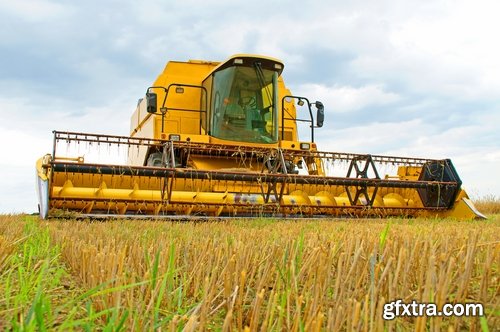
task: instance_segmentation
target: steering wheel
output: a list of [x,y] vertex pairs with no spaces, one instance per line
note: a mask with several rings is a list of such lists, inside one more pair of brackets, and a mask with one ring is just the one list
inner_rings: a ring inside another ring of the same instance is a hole
[[253,109],[257,107],[256,99],[257,98],[249,96],[247,97],[241,97],[240,100],[240,106],[243,108],[251,108]]

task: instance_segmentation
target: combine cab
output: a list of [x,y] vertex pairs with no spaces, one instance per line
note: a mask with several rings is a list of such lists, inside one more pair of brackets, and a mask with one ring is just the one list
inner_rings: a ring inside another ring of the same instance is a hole
[[[322,102],[311,102],[305,97],[292,95],[281,78],[283,63],[273,58],[248,55],[236,55],[222,63],[200,61],[170,62],[141,100],[132,116],[130,136],[115,136],[54,131],[54,151],[37,161],[37,173],[40,217],[45,218],[66,213],[91,216],[146,216],[176,218],[250,217],[261,216],[309,217],[350,216],[355,217],[390,216],[480,218],[485,217],[476,210],[461,187],[461,181],[450,159],[440,160],[318,151],[314,139],[314,131],[323,125],[324,111]],[[302,123],[310,128],[308,140],[299,140],[297,127]]]

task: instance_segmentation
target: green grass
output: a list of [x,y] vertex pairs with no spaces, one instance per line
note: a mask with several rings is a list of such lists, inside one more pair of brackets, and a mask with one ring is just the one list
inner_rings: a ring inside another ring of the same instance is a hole
[[[61,260],[61,254],[60,247],[50,242],[49,229],[42,227],[36,218],[30,217],[20,217],[1,221],[3,228],[10,223],[14,232],[18,229],[18,234],[2,234],[3,246],[12,246],[13,250],[7,255],[3,257],[0,267],[0,330],[25,331],[40,331],[55,330],[66,331],[76,329],[81,330],[94,331],[97,326],[104,331],[119,331],[124,329],[123,323],[127,317],[117,308],[109,308],[96,312],[92,303],[92,298],[106,293],[123,289],[106,288],[106,283],[85,292],[74,284],[74,280]],[[19,238],[11,238],[15,235]],[[128,285],[133,287],[138,285]]]
[[4,265],[0,273],[0,289],[2,297],[0,304],[0,313],[3,317],[4,324],[15,330],[44,330],[52,324],[56,324],[57,311],[53,308],[52,301],[56,302],[62,287],[62,278],[67,274],[58,261],[59,248],[50,244],[48,230],[39,229],[38,225],[31,219],[27,219],[24,225],[21,240],[14,244],[15,248],[5,260]]

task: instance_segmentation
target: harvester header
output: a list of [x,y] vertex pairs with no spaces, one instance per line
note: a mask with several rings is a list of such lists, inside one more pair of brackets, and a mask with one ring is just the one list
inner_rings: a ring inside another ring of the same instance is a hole
[[[268,216],[304,217],[424,216],[470,218],[484,217],[474,207],[461,186],[461,181],[450,159],[441,160],[319,151],[314,140],[315,129],[322,127],[324,120],[324,105],[318,101],[311,102],[306,96],[293,95],[286,87],[281,74],[285,65],[280,61],[269,57],[239,54],[222,63],[206,61],[169,62],[153,84],[147,90],[131,116],[130,136],[118,136],[54,131],[54,151],[37,161],[37,183],[41,219],[68,212],[85,216],[127,216],[181,218],[247,217]],[[298,129],[302,123],[309,127],[305,137],[299,138]]]

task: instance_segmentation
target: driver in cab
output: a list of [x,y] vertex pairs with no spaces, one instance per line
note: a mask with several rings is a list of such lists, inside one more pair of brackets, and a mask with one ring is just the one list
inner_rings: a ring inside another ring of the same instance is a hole
[[269,138],[265,129],[265,122],[260,115],[259,110],[250,105],[246,105],[238,98],[224,98],[224,108],[225,110],[223,119],[222,130],[231,132],[231,135],[227,132],[225,133],[230,135],[232,139],[238,140],[238,136],[242,138],[246,141],[264,142],[266,143],[271,142],[271,139]]

